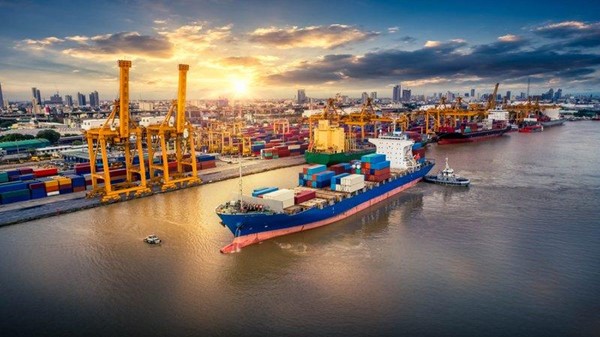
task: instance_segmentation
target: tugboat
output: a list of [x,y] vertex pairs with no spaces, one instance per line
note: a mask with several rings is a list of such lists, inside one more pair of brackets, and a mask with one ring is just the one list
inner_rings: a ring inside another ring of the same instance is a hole
[[423,180],[427,182],[445,185],[458,186],[462,186],[466,187],[470,185],[470,180],[466,178],[457,176],[452,168],[449,167],[448,163],[448,159],[446,157],[445,168],[436,175],[428,175],[424,176]]
[[160,244],[161,242],[161,241],[155,234],[151,234],[144,238],[144,241],[149,244]]

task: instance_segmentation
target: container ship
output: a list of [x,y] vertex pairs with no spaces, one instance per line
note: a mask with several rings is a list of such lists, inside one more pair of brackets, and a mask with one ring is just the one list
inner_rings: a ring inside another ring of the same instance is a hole
[[450,144],[472,142],[480,141],[502,136],[507,132],[511,131],[512,127],[504,121],[498,121],[490,119],[486,119],[481,123],[471,122],[473,123],[461,123],[456,129],[453,127],[441,127],[438,133],[438,145]]
[[541,125],[545,128],[563,125],[565,120],[561,118],[560,117],[560,109],[556,108],[550,108],[552,109],[547,109],[537,118]]
[[414,142],[405,135],[396,133],[368,140],[376,146],[376,152],[362,156],[360,161],[332,165],[328,168],[321,164],[305,167],[299,175],[299,186],[293,189],[279,189],[275,187],[255,189],[251,196],[245,196],[240,193],[232,196],[231,200],[217,207],[216,212],[221,220],[221,224],[228,228],[234,236],[233,242],[221,249],[221,253],[230,253],[238,251],[243,247],[276,237],[320,227],[346,218],[415,185],[419,181],[430,171],[434,163],[418,155],[413,155]]

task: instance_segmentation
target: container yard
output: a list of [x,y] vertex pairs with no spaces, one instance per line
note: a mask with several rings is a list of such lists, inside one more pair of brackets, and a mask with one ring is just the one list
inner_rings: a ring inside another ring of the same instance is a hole
[[0,1],[0,98],[0,330],[3,336],[357,336],[598,337],[600,329],[598,297],[600,293],[600,173],[600,123],[600,1],[503,2],[299,1],[62,1]]

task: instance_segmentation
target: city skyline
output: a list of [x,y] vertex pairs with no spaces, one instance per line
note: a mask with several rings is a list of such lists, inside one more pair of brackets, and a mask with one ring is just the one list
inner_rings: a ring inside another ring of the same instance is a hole
[[565,2],[549,1],[541,5],[509,1],[498,4],[479,4],[423,2],[351,1],[343,3],[250,1],[210,2],[197,4],[186,1],[132,1],[122,4],[107,1],[86,4],[86,10],[94,14],[85,20],[53,20],[59,15],[64,17],[64,9],[78,4],[61,0],[48,4],[42,1],[14,2],[0,0],[0,81],[5,99],[16,101],[30,100],[33,86],[48,93],[102,92],[105,100],[115,99],[118,93],[118,59],[132,59],[130,91],[132,99],[170,99],[177,95],[177,63],[190,64],[188,95],[189,99],[244,98],[293,98],[300,88],[305,89],[308,97],[330,97],[339,92],[352,97],[361,97],[361,92],[378,92],[381,97],[390,97],[394,86],[400,84],[414,95],[450,91],[464,93],[474,88],[479,93],[492,92],[494,83],[499,82],[501,91],[522,92],[530,79],[532,95],[560,88],[569,93],[598,93],[600,57],[600,26],[596,14],[600,4],[578,1]]

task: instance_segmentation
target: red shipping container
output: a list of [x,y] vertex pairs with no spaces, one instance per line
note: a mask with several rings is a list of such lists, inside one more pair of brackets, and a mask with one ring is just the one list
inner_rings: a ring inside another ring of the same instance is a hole
[[378,176],[385,175],[389,175],[390,173],[390,168],[383,168],[385,169],[376,170],[374,173],[374,175]]
[[58,169],[56,168],[48,168],[46,169],[39,169],[33,170],[33,173],[36,178],[53,176],[58,174]]
[[21,175],[27,174],[31,174],[33,173],[33,169],[28,167],[23,167],[25,168],[20,168],[18,169]]
[[294,196],[295,204],[297,204],[302,203],[315,198],[316,196],[316,192],[314,191],[301,191]]

